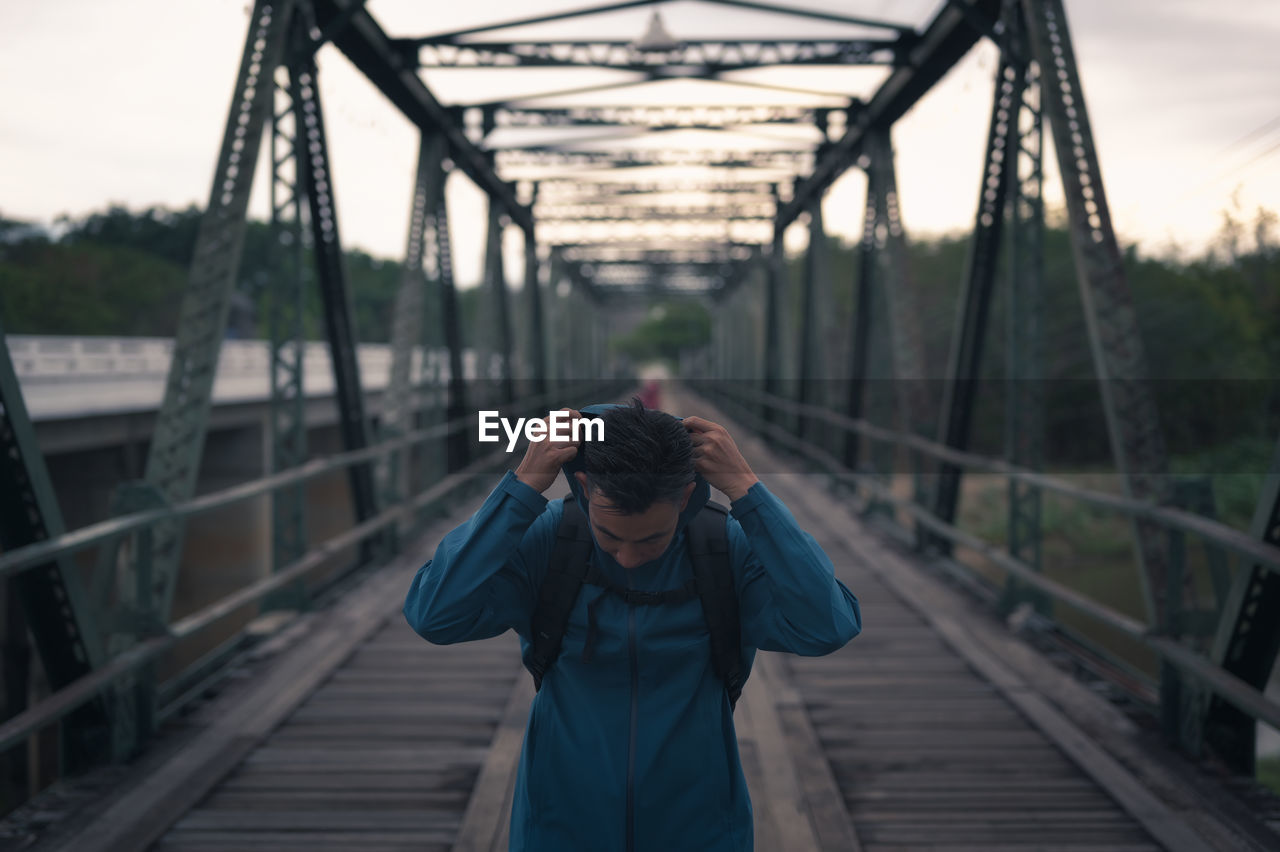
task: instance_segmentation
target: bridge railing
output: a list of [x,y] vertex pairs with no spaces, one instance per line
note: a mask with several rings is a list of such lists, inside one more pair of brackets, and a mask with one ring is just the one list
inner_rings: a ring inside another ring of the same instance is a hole
[[[136,747],[154,732],[154,720],[179,708],[157,706],[154,664],[166,652],[236,612],[306,578],[334,555],[392,528],[407,527],[419,512],[458,492],[478,474],[494,470],[510,459],[507,453],[500,450],[470,462],[412,495],[318,544],[296,560],[170,624],[154,624],[140,618],[132,646],[108,660],[105,664],[52,694],[0,725],[0,753],[94,700],[128,691],[129,726],[137,725],[139,719],[151,721],[134,738]],[[173,519],[184,520],[299,485],[334,472],[404,454],[416,447],[429,445],[443,453],[449,437],[477,425],[474,415],[411,431],[362,449],[316,458],[294,468],[191,499],[181,504],[134,512],[81,528],[47,540],[0,554],[0,581],[64,557],[134,537],[137,545],[130,550],[135,563],[151,550],[146,539],[155,524]],[[520,397],[507,406],[509,412],[528,416],[545,413],[545,405],[595,401],[622,388],[618,380],[577,384],[573,401],[551,393]],[[147,565],[134,564],[134,575],[140,587],[149,581]],[[348,574],[360,567],[354,563],[343,573]]]
[[[1224,524],[1181,509],[1084,488],[1049,475],[1013,466],[1001,460],[959,451],[920,436],[888,429],[815,405],[802,404],[740,383],[694,382],[693,386],[709,398],[728,405],[734,413],[772,441],[808,461],[858,493],[904,513],[913,522],[916,543],[936,536],[984,557],[1018,581],[1141,644],[1165,663],[1160,677],[1174,679],[1185,676],[1254,719],[1280,730],[1280,704],[1177,638],[1184,631],[1174,621],[1181,617],[1177,607],[1166,607],[1165,623],[1147,624],[1042,574],[997,545],[939,518],[917,499],[896,495],[888,485],[863,472],[848,469],[843,459],[761,415],[779,411],[789,418],[817,420],[841,432],[909,451],[916,462],[915,477],[923,475],[924,459],[956,466],[962,470],[996,474],[1063,497],[1163,527],[1169,537],[1171,558],[1185,561],[1186,537],[1190,535],[1269,571],[1280,571],[1280,549]],[[949,559],[947,568],[973,576],[973,569]],[[1167,726],[1178,718],[1175,708],[1162,708]],[[1180,561],[1169,574],[1179,579],[1186,566]],[[1162,698],[1179,692],[1162,688]]]

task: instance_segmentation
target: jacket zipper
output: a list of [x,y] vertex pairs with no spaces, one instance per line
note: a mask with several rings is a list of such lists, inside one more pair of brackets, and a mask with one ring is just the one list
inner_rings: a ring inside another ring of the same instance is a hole
[[635,789],[635,765],[637,745],[638,721],[638,661],[636,635],[636,622],[635,607],[628,605],[629,651],[631,692],[629,745],[626,796],[626,852],[634,852],[635,846],[634,834],[635,824],[634,801]]

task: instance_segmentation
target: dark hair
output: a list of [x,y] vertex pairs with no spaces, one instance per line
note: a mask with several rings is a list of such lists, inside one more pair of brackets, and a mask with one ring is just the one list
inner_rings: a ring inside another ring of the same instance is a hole
[[623,514],[643,513],[656,501],[679,502],[685,486],[695,479],[691,440],[687,431],[678,419],[664,412],[645,408],[638,398],[633,397],[629,406],[611,408],[599,415],[604,421],[604,439],[583,442],[583,463],[589,489],[596,489]]

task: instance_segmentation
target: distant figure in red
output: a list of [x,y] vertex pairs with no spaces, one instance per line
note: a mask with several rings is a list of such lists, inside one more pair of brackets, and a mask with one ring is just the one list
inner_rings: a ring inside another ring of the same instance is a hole
[[661,400],[660,385],[657,379],[648,379],[644,383],[638,397],[641,402],[646,409],[657,410],[661,409]]

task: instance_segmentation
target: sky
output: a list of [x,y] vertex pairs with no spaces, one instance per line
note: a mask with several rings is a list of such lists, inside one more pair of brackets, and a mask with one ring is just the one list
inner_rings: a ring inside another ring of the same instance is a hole
[[[0,6],[0,216],[48,224],[59,215],[79,216],[117,202],[134,209],[206,203],[248,19],[248,0],[49,0]],[[1120,239],[1150,253],[1198,253],[1212,239],[1226,209],[1250,223],[1259,205],[1280,210],[1280,3],[1272,0],[1065,0],[1109,203]],[[404,252],[417,145],[416,130],[331,46],[317,55],[343,243],[380,257],[397,258]],[[926,235],[969,230],[974,216],[998,51],[984,41],[894,127],[902,216],[910,234]],[[495,0],[447,5],[413,0],[369,0],[368,7],[390,35],[420,35],[588,4],[571,0]],[[485,223],[485,198],[464,177],[455,175],[448,188],[457,280],[464,286],[479,278]],[[788,22],[692,1],[662,7],[668,31],[692,36],[700,25],[726,35],[782,34]],[[940,5],[938,0],[811,0],[801,5],[922,25]],[[851,95],[870,93],[881,71],[851,68],[820,72],[780,68],[769,81]],[[854,237],[860,229],[865,182],[853,169],[826,194],[824,215],[828,231]],[[444,100],[481,100],[533,77],[502,72],[480,84],[477,73],[426,72],[427,83]],[[650,12],[638,10],[578,23],[584,33],[640,35]],[[711,96],[721,101],[775,99],[748,86],[721,86]],[[259,166],[250,215],[267,217],[266,168]],[[522,267],[519,233],[507,233],[508,272],[514,278]],[[1046,200],[1061,204],[1053,166]],[[788,232],[789,247],[804,246],[804,227]],[[706,100],[707,90],[683,91],[693,100]],[[747,84],[764,71],[740,74]]]

